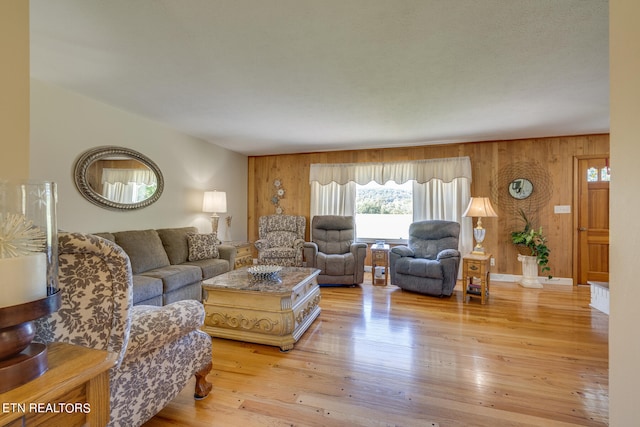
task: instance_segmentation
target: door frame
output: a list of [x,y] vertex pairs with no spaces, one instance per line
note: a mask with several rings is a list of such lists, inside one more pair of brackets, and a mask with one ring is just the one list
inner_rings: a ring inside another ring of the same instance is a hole
[[574,285],[578,286],[579,268],[579,261],[578,257],[579,253],[579,233],[578,229],[579,223],[579,214],[578,210],[580,205],[579,202],[579,160],[597,159],[606,157],[610,159],[610,152],[605,153],[585,155],[573,155],[573,216],[572,233],[573,241],[572,246],[573,250],[572,269],[572,277]]

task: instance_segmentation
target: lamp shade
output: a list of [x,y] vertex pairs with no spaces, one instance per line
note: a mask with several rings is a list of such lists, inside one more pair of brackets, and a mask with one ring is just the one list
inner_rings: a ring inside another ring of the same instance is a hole
[[215,191],[207,191],[204,193],[203,204],[202,212],[215,213],[223,213],[227,211],[226,192],[213,190]]
[[472,197],[468,206],[462,216],[465,217],[496,217],[498,216],[492,206],[489,197]]

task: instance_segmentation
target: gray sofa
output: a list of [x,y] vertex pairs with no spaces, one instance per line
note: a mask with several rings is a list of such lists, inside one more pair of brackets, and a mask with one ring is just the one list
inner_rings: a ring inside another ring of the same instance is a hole
[[196,227],[153,229],[112,232],[103,232],[94,234],[112,241],[124,249],[130,259],[133,276],[133,304],[163,306],[177,301],[190,299],[202,301],[202,281],[226,272],[233,268],[235,261],[236,247],[218,244],[218,257],[189,261],[189,251],[188,234],[199,234]]

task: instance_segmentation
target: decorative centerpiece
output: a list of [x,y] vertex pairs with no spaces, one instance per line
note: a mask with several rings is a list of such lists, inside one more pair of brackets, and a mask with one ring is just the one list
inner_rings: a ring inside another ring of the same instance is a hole
[[257,265],[248,268],[247,272],[248,271],[255,280],[262,281],[268,280],[269,281],[279,281],[279,273],[282,269],[282,266],[270,265]]
[[46,371],[48,367],[46,345],[31,342],[36,334],[32,321],[56,311],[60,306],[60,298],[57,282],[58,261],[57,256],[56,189],[55,183],[23,183],[18,185],[0,182],[0,376],[3,380],[0,384],[0,394],[34,379]]

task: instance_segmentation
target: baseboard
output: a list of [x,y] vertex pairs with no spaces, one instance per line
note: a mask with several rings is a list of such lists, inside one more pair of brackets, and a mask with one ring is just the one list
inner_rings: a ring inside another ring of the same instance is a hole
[[[539,276],[538,278],[541,284],[567,285],[572,286],[573,284],[573,278],[566,278],[554,277],[550,279],[545,276]],[[490,278],[491,281],[506,282],[512,282],[517,283],[521,280],[522,276],[520,275],[503,274],[495,273],[491,273]]]
[[[543,284],[564,285],[573,286],[573,278],[566,278],[554,277],[550,279],[546,276],[538,276],[539,282]],[[491,273],[490,278],[491,281],[502,282],[510,282],[519,283],[522,277],[521,275],[502,274],[496,273]],[[364,270],[367,273],[371,273],[372,266],[368,265],[365,265]],[[458,279],[462,279],[461,277]]]

